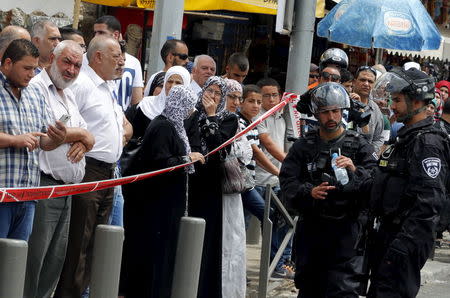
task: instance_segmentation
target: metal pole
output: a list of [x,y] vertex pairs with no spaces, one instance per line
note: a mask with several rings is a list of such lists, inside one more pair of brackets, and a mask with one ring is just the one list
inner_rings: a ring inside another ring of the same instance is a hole
[[197,297],[198,285],[201,265],[205,227],[206,223],[204,219],[191,217],[182,217],[180,223],[180,227],[176,254],[171,298],[193,298]]
[[81,0],[75,0],[74,4],[73,19],[73,23],[72,27],[75,29],[78,29],[79,21],[80,12]]
[[[286,86],[286,91],[298,94],[302,94],[307,90],[307,86],[309,71],[311,60],[312,47],[314,32],[315,20],[316,0],[303,0],[301,1],[295,1],[294,8],[294,21],[290,41],[290,49],[288,62]],[[294,116],[293,106],[291,102],[285,109],[284,113],[284,117],[286,121],[288,136],[298,137],[294,130],[292,120]],[[289,148],[292,144],[286,142],[285,147]]]
[[146,69],[149,75],[163,69],[164,63],[160,57],[160,50],[167,39],[180,39],[181,37],[182,26],[184,6],[184,0],[157,0],[155,8],[151,40],[150,49],[150,56],[149,67]]
[[258,298],[264,298],[267,296],[268,288],[268,282],[271,272],[269,271],[270,265],[270,260],[271,244],[273,223],[269,217],[270,213],[271,200],[273,191],[269,184],[266,189],[265,196],[265,208],[264,213],[263,234],[261,248],[260,271],[259,277],[258,294]]
[[25,274],[27,259],[28,246],[26,241],[10,239],[0,239],[0,297],[17,298],[23,298]]
[[121,262],[124,237],[124,229],[118,226],[104,225],[98,225],[96,230],[93,253],[92,268],[92,274],[90,288],[90,298],[104,298],[117,297],[118,293]]

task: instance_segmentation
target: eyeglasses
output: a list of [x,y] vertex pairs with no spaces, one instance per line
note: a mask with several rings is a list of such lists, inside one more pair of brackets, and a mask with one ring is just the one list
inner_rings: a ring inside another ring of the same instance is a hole
[[273,98],[277,98],[279,97],[279,93],[274,93],[270,94],[263,94],[262,97],[264,98],[268,98],[272,97]]
[[[321,74],[322,77],[327,80],[329,79],[333,82],[339,82],[341,78],[340,76],[336,74],[332,74],[328,72],[324,71]],[[330,78],[331,76],[331,80]]]
[[316,78],[316,79],[320,77],[320,75],[318,74],[309,74],[309,78]]
[[185,60],[189,57],[188,56],[187,54],[176,53],[172,53],[173,56],[178,56],[181,60]]
[[210,88],[209,88],[204,91],[210,94],[215,96],[220,97],[222,96],[222,93],[220,91],[216,91]]
[[356,78],[357,78],[360,72],[364,71],[368,71],[372,72],[375,76],[376,78],[377,74],[377,73],[375,69],[370,66],[360,66],[356,72]]
[[237,100],[242,101],[243,97],[242,99],[242,96],[240,96],[232,94],[228,94],[227,97],[228,97],[232,100],[234,101]]

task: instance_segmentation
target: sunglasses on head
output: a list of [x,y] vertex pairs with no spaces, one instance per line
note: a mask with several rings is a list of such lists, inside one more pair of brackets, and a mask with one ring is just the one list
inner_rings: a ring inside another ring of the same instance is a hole
[[377,73],[375,69],[370,66],[360,66],[356,72],[356,78],[357,78],[360,72],[364,71],[368,71],[372,72],[375,76],[376,78],[377,74]]
[[324,70],[321,74],[321,76],[325,79],[329,79],[331,76],[331,81],[334,82],[339,82],[341,77],[338,75],[329,73],[325,71]]
[[185,60],[189,57],[188,56],[187,54],[176,53],[172,53],[173,56],[178,56],[181,60]]

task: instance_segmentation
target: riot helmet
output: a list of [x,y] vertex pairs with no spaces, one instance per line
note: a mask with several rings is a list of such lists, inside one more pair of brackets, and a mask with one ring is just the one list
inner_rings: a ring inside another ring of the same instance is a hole
[[349,60],[347,54],[342,50],[338,48],[330,48],[325,51],[321,56],[319,66],[321,72],[326,66],[332,64],[336,65],[341,68],[346,69],[348,68]]
[[318,85],[311,93],[311,103],[310,110],[312,114],[316,114],[322,111],[330,110],[335,109],[350,109],[350,100],[348,94],[343,86],[340,84],[332,82],[322,84]]
[[[434,85],[436,80],[418,69],[412,68],[405,70],[401,68],[394,68],[394,69],[384,74],[377,80],[371,93],[372,99],[387,99],[394,93],[402,93],[406,95],[406,101],[408,113],[397,121],[402,122],[407,121],[417,114],[426,109],[426,105],[435,97],[434,91],[435,89]],[[426,104],[422,108],[413,110],[412,105],[412,100],[417,100],[422,101]]]

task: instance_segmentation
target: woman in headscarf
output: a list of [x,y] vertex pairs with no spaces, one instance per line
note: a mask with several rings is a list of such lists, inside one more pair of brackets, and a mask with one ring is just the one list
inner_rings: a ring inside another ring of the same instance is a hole
[[445,80],[440,80],[442,81],[437,82],[435,86],[436,88],[440,89],[441,93],[441,100],[445,103],[447,100],[449,96],[450,88],[450,82],[449,82]]
[[[201,270],[198,291],[198,298],[222,297],[222,183],[223,177],[221,169],[222,163],[231,149],[229,145],[218,152],[207,157],[206,165],[196,165],[196,170],[189,183],[190,196],[189,207],[190,215],[206,219],[206,223]],[[237,116],[225,109],[225,103],[226,87],[225,82],[221,77],[213,76],[208,79],[199,95],[199,99],[196,107],[197,111],[190,119],[190,125],[196,129],[189,130],[195,133],[189,135],[191,147],[205,155],[236,134],[238,125]]]
[[[194,173],[194,166],[188,167],[149,178],[145,180],[126,185],[123,190],[126,202],[124,210],[125,237],[121,281],[121,292],[130,298],[134,297],[139,298],[153,297],[158,298],[170,297],[180,219],[184,215],[186,208],[186,185],[187,173]],[[184,127],[183,121],[192,113],[197,99],[190,89],[184,86],[174,86],[165,101],[165,107],[160,115],[152,120],[145,133],[141,149],[133,161],[142,173],[174,166],[191,160],[204,162],[204,156],[197,152],[192,152],[189,143]]]
[[[223,297],[245,297],[246,289],[246,234],[241,192],[230,194],[223,194],[223,227],[222,268],[222,293]],[[237,139],[232,143],[230,152],[227,156],[237,158],[238,162],[244,166],[250,163],[253,153],[251,146],[246,137],[244,136]],[[242,99],[242,85],[235,80],[225,79],[226,85],[226,110],[233,113],[236,113]]]

